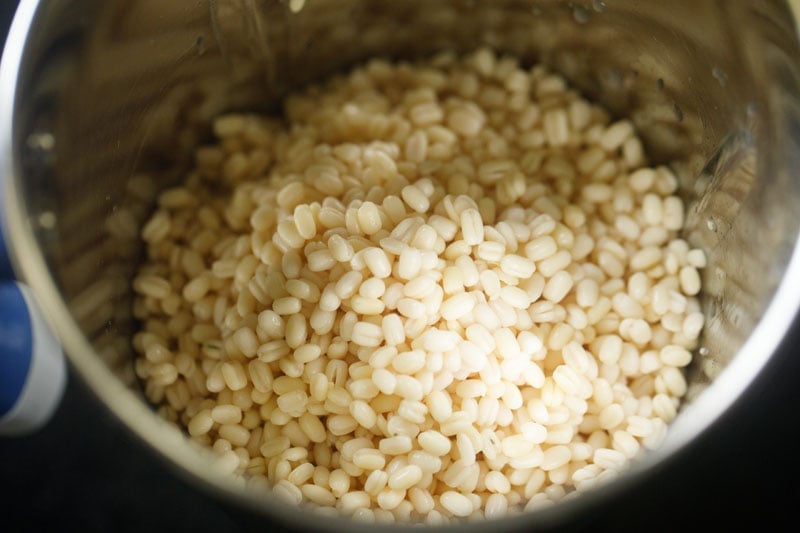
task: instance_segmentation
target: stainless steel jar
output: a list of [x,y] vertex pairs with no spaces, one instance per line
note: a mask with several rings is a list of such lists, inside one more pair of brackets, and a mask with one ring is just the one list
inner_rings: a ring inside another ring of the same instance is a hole
[[605,489],[532,514],[509,518],[505,526],[564,523],[619,493],[622,486],[649,481],[659,466],[696,438],[733,404],[773,355],[800,306],[800,253],[796,245],[800,228],[800,182],[793,174],[800,165],[800,47],[790,6],[777,0],[715,2],[610,0],[575,1],[467,0],[308,0],[297,14],[278,0],[208,0],[193,2],[163,2],[155,0],[85,0],[79,4],[54,0],[23,0],[9,36],[0,73],[0,148],[2,152],[2,221],[18,274],[26,280],[56,331],[73,367],[109,409],[157,453],[202,486],[254,512],[320,528],[366,527],[281,506],[268,495],[250,492],[211,467],[207,451],[190,442],[176,427],[158,417],[144,400],[132,370],[130,278],[142,251],[137,234],[158,190],[175,182],[188,163],[192,147],[207,136],[210,118],[222,111],[245,109],[273,111],[286,91],[371,56],[410,57],[444,49],[469,50],[484,44],[531,61],[543,61],[618,114],[632,117],[658,161],[674,161],[689,210],[685,238],[709,252],[703,303],[707,322],[701,349],[689,371],[690,389],[684,409],[671,427],[663,447],[634,464],[632,471]]

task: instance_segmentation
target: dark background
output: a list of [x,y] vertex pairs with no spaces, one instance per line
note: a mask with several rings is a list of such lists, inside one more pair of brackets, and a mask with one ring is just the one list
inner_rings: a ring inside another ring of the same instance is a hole
[[[147,531],[281,531],[283,526],[266,522],[255,528],[241,514],[186,483],[133,437],[95,400],[75,375],[71,374],[65,397],[53,420],[39,433],[24,438],[0,439],[0,478],[4,490],[0,500],[0,530],[9,531],[69,530],[130,532]],[[627,490],[615,505],[602,508],[576,531],[674,531],[699,525],[721,530],[741,526],[746,530],[795,531],[800,501],[800,444],[798,427],[800,403],[800,321],[780,352],[739,403],[696,444],[669,464],[653,482]],[[16,1],[0,0],[0,37],[4,40]]]

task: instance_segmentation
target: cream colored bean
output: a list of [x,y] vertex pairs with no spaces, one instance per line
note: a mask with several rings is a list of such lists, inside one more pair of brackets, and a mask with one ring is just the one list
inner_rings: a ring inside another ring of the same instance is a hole
[[[461,58],[451,53],[401,64],[379,59],[287,96],[283,119],[231,113],[212,121],[214,140],[199,149],[186,181],[155,196],[156,211],[142,224],[143,262],[133,277],[134,371],[160,414],[185,426],[192,439],[215,450],[219,469],[267,489],[292,506],[308,500],[323,515],[345,514],[357,520],[452,524],[535,508],[581,492],[614,477],[645,449],[657,447],[689,386],[685,373],[705,323],[698,298],[707,257],[678,236],[687,214],[677,193],[679,178],[667,167],[648,167],[643,144],[629,118],[611,122],[606,111],[581,97],[564,79],[541,66],[520,67],[515,58],[483,49]],[[155,182],[141,175],[131,180],[131,199],[154,198]],[[110,219],[108,231],[136,234],[136,220]]]

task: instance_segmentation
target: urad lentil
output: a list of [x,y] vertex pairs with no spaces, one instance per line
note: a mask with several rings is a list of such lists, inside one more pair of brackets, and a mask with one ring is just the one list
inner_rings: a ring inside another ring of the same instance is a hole
[[415,64],[374,61],[286,100],[286,123],[255,115],[227,115],[214,122],[217,145],[198,149],[196,166],[183,185],[163,192],[154,215],[141,231],[149,254],[133,284],[142,330],[135,336],[136,370],[161,413],[187,427],[189,435],[217,452],[221,469],[273,486],[277,496],[294,504],[307,500],[361,520],[419,520],[436,525],[464,517],[494,517],[540,506],[614,477],[640,449],[656,446],[687,388],[683,373],[704,323],[697,299],[705,256],[676,237],[685,216],[674,175],[665,167],[649,168],[630,121],[610,123],[607,113],[569,89],[563,79],[540,66],[525,69],[484,49],[461,59],[447,53]]

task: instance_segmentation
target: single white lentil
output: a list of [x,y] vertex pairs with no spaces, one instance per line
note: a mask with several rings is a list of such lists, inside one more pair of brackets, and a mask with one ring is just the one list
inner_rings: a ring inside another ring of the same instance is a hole
[[619,471],[626,465],[626,456],[620,451],[608,448],[599,448],[601,449],[596,449],[593,455],[593,460],[594,464],[608,470],[614,470]]
[[366,248],[364,255],[364,262],[374,276],[380,278],[387,278],[391,273],[391,264],[388,256],[386,252],[376,247]]
[[434,456],[442,456],[448,454],[451,448],[451,440],[435,430],[427,430],[418,435],[417,439],[422,449]]
[[384,454],[378,450],[370,448],[363,448],[356,451],[353,456],[353,461],[356,466],[368,471],[374,471],[382,469],[386,463],[386,458]]
[[564,299],[573,287],[574,281],[573,277],[564,270],[556,272],[546,283],[542,293],[543,297],[552,302],[557,303]]
[[669,345],[662,348],[659,355],[660,359],[663,364],[675,367],[683,367],[687,365],[691,362],[692,356],[690,352],[681,346]]
[[399,435],[397,436],[384,438],[379,441],[379,450],[386,455],[399,455],[407,453],[412,450],[413,446],[410,437],[403,435]]
[[445,491],[439,498],[440,503],[444,509],[453,515],[459,517],[464,517],[468,516],[473,512],[474,508],[473,504],[469,498],[463,494],[455,491]]
[[[391,489],[399,491],[405,491],[418,483],[422,479],[423,473],[421,469],[415,465],[411,464],[403,467],[394,472],[389,478],[388,485]],[[404,492],[402,496],[406,496]]]
[[555,445],[545,450],[541,463],[540,468],[545,471],[552,471],[568,463],[571,458],[571,451],[567,446],[561,445]]

